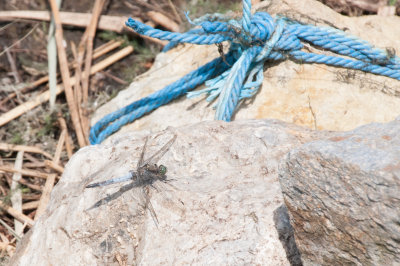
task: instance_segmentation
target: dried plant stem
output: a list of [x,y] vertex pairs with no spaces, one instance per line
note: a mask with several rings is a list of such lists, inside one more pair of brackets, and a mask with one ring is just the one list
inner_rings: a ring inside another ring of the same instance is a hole
[[[18,10],[13,11],[0,11],[0,21],[9,21],[17,19],[24,19],[46,21],[50,21],[51,17],[51,13],[48,11],[19,10]],[[89,23],[91,14],[84,13],[68,12],[60,12],[60,16],[62,24],[80,27],[86,27]],[[114,31],[120,33],[124,27],[124,22],[129,18],[121,16],[115,16],[101,15],[98,28],[102,30],[107,30]],[[141,21],[140,18],[135,18],[133,19]]]
[[53,14],[54,19],[56,27],[56,31],[55,34],[58,52],[59,64],[67,101],[69,109],[71,115],[71,119],[77,136],[78,142],[81,147],[85,146],[86,144],[81,125],[79,119],[76,103],[74,99],[71,84],[67,58],[65,50],[63,44],[63,31],[61,22],[58,8],[55,0],[49,0]]
[[171,0],[168,0],[168,3],[172,10],[176,18],[176,20],[178,23],[182,23],[182,20],[177,11],[175,6],[172,2]]
[[20,179],[18,182],[23,185],[37,191],[41,191],[43,190],[41,186],[32,184],[27,181],[24,179]]
[[72,141],[69,136],[66,123],[64,118],[59,114],[58,117],[58,121],[60,125],[62,131],[66,130],[64,131],[66,132],[65,137],[65,142],[64,140],[65,146],[69,160],[71,158],[73,154]]
[[1,166],[0,167],[0,171],[15,173],[18,173],[24,176],[36,177],[44,179],[46,179],[48,178],[48,174],[37,171],[25,169],[17,169],[9,167],[3,165]]
[[7,212],[9,214],[20,221],[20,222],[25,223],[30,227],[33,225],[34,221],[29,217],[11,207],[7,205],[2,201],[0,199],[0,208],[1,208]]
[[176,32],[180,31],[179,30],[179,25],[173,21],[173,20],[166,16],[161,13],[154,11],[151,11],[147,12],[147,14],[150,19],[158,25],[160,25],[171,31]]
[[[81,106],[82,98],[82,90],[81,85],[82,73],[81,68],[83,60],[84,54],[84,48],[85,47],[80,44],[78,50],[78,52],[75,45],[72,41],[71,46],[76,64],[74,64],[75,66],[75,74],[74,91],[73,89],[74,97],[77,106],[77,110],[82,129],[82,133],[85,133],[84,132],[82,124],[83,120],[82,112],[82,104]],[[84,138],[87,145],[88,143],[87,136],[84,134]],[[86,38],[86,31],[82,38]]]
[[21,82],[21,78],[18,72],[15,61],[9,50],[6,47],[5,51],[7,56],[8,61],[9,61],[13,76],[14,76],[15,81],[17,84]]
[[30,153],[34,153],[41,154],[50,159],[54,159],[53,158],[49,153],[45,152],[38,148],[33,146],[18,145],[14,145],[5,143],[0,143],[0,150],[7,151],[24,151]]
[[[40,200],[40,202],[35,214],[35,220],[43,214],[47,206],[50,199],[50,195],[54,185],[57,175],[55,174],[50,174],[46,180],[46,182]],[[66,138],[65,137],[67,133],[67,129],[65,128],[64,128],[60,135],[57,145],[53,161],[45,161],[46,166],[50,166],[53,169],[55,169],[61,173],[63,172],[63,168],[60,166],[58,164],[60,160],[61,153],[63,149],[64,143]],[[61,172],[60,170],[59,168],[61,168]]]
[[41,24],[37,23],[28,33],[16,42],[12,44],[12,45],[8,47],[1,52],[0,51],[0,56],[1,56],[9,50],[29,36],[35,29],[36,31],[36,28]]
[[127,85],[128,83],[124,80],[109,73],[105,71],[104,71],[99,72],[103,74],[107,77],[108,77],[118,83],[122,85]]
[[[0,224],[4,226],[18,241],[21,239],[19,235],[5,222],[1,219],[0,220]],[[1,246],[0,249],[2,249]]]
[[113,40],[110,41],[106,43],[107,44],[102,45],[95,49],[93,55],[93,59],[95,59],[102,55],[103,55],[114,49],[118,47],[122,44],[122,42]]
[[97,27],[101,12],[105,3],[105,0],[96,0],[95,5],[94,3],[93,13],[91,18],[91,22],[87,28],[88,35],[87,33],[86,47],[85,70],[85,72],[84,70],[85,75],[82,79],[83,99],[83,104],[87,106],[88,96],[88,89],[89,79],[88,79],[91,67],[92,60],[93,54],[93,41]]
[[[11,189],[11,199],[12,207],[16,210],[20,212],[22,212],[22,193],[18,183],[21,180],[22,176],[20,173],[14,173],[12,178]],[[19,151],[16,158],[14,166],[14,169],[21,170],[22,168],[24,151]],[[23,224],[16,219],[14,220],[14,224],[15,232],[16,232],[18,236],[22,236],[23,232]]]
[[[83,35],[79,45],[76,60],[75,76],[76,76],[74,88],[75,95],[75,99],[77,104],[78,113],[80,118],[81,125],[85,138],[86,144],[89,144],[88,140],[89,130],[89,121],[87,115],[89,76],[93,55],[93,41],[97,27],[98,22],[105,0],[96,0],[94,4],[93,10],[90,22],[87,27],[85,32]],[[85,61],[85,69],[82,73],[82,66],[85,54],[86,54]]]
[[[58,172],[58,173],[62,174],[64,170],[64,168],[58,164],[53,161],[45,160],[45,163],[46,167],[47,167]],[[65,140],[65,135],[63,136],[64,138]]]
[[22,206],[22,209],[25,210],[32,209],[36,209],[39,205],[39,201],[31,201],[26,203],[25,202]]

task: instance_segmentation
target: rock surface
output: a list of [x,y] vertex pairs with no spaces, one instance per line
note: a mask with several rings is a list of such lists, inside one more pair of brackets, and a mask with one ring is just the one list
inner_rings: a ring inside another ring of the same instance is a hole
[[296,242],[299,248],[304,265],[400,265],[400,117],[395,121],[385,124],[376,123],[364,126],[350,132],[333,134],[329,139],[310,142],[290,151],[279,175],[286,205],[289,211],[295,232]]
[[124,175],[136,165],[144,142],[142,136],[132,133],[114,139],[108,144],[86,147],[77,152],[66,166],[63,176],[52,192],[50,205],[18,247],[11,265],[119,265],[118,261],[133,265],[203,265],[207,264],[218,265],[300,265],[300,260],[285,209],[278,179],[278,164],[289,150],[311,140],[326,136],[324,132],[314,132],[278,121],[251,120],[228,123],[212,121],[176,129],[171,128],[150,138],[145,158],[151,156],[175,134],[178,138],[159,162],[168,167],[168,177],[172,186],[162,183],[156,186],[157,190],[151,188],[151,201],[159,220],[158,228],[148,211],[144,211],[137,190],[130,190],[104,205],[90,209],[98,201],[119,190],[124,184],[117,184],[106,187],[85,189],[86,184]]
[[[279,63],[272,63],[266,66],[262,88],[252,101],[246,101],[239,108],[234,119],[274,118],[315,129],[334,130],[352,130],[358,126],[374,122],[390,122],[400,114],[400,82],[389,78],[352,70],[331,67],[319,64],[301,64],[290,61],[284,61]],[[299,1],[295,0],[274,0],[261,2],[258,11],[267,11],[272,15],[281,14],[305,23],[321,25],[332,25],[369,42],[380,48],[393,47],[400,55],[400,38],[392,38],[400,35],[400,18],[395,16],[389,17],[368,16],[364,17],[345,17],[316,1],[310,0]],[[184,45],[159,55],[150,71],[142,75],[127,89],[119,93],[117,97],[97,110],[91,123],[93,124],[107,114],[162,88],[180,78],[191,71],[219,56],[216,46]],[[215,112],[210,104],[206,103],[203,97],[188,99],[182,97],[167,105],[159,108],[148,115],[123,128],[120,133],[135,130],[162,130],[169,126],[180,126],[207,120],[213,120]]]

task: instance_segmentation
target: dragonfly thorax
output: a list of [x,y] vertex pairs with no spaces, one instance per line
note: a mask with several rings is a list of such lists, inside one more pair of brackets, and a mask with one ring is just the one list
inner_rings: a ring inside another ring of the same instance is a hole
[[145,164],[140,170],[140,175],[144,183],[148,183],[150,184],[157,180],[165,180],[166,176],[167,168],[163,165],[157,166],[159,165],[153,164]]

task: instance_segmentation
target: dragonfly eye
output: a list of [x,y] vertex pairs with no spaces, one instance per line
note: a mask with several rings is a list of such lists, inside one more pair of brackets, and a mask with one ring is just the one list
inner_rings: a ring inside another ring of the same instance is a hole
[[160,165],[159,168],[159,172],[161,175],[165,175],[167,171],[167,169],[164,165]]

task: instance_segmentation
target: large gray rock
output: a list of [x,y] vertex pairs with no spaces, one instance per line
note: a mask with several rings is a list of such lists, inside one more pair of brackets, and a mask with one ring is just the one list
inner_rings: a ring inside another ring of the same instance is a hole
[[289,211],[294,229],[297,244],[301,253],[302,260],[305,265],[400,265],[400,117],[395,121],[385,124],[376,123],[364,126],[350,132],[333,134],[329,139],[313,141],[289,152],[286,161],[282,165],[280,173],[280,180],[286,205]]
[[47,210],[35,224],[16,251],[11,265],[118,265],[118,260],[131,265],[238,265],[299,265],[300,261],[285,208],[278,179],[278,165],[288,151],[308,141],[322,137],[325,133],[317,133],[281,122],[273,121],[254,120],[228,123],[212,121],[176,129],[170,129],[152,136],[148,142],[147,158],[175,135],[177,139],[159,162],[168,167],[168,178],[175,180],[160,187],[159,191],[151,189],[151,200],[159,221],[158,228],[148,211],[143,211],[139,195],[136,190],[130,190],[106,204],[89,210],[98,200],[119,190],[121,184],[106,187],[85,189],[86,184],[123,175],[136,166],[144,142],[142,134],[132,133],[114,139],[108,144],[86,147],[77,152],[66,166],[63,176],[52,192],[50,203]]
[[[359,126],[373,122],[390,122],[400,114],[400,81],[363,72],[327,66],[322,64],[303,64],[287,60],[279,63],[270,63],[266,65],[263,85],[254,99],[245,101],[238,109],[233,119],[252,119],[273,118],[314,129],[327,130],[351,130]],[[384,49],[388,47],[395,48],[400,55],[400,39],[392,36],[400,36],[400,18],[396,16],[388,17],[377,16],[351,17],[342,16],[317,1],[311,0],[262,1],[257,10],[269,12],[273,16],[280,14],[307,23],[321,26],[332,25],[340,29],[345,29],[350,34],[365,40],[376,46]],[[219,56],[216,45],[207,46],[201,45],[182,45],[166,53],[159,54],[150,70],[136,79],[126,90],[120,92],[118,96],[97,110],[92,120],[92,124],[111,112],[119,109],[132,102],[159,90],[193,70]],[[124,127],[121,132],[136,130],[162,130],[169,126],[180,126],[207,120],[213,120],[215,112],[212,107],[203,97],[189,99],[181,98],[157,109],[148,115]],[[317,52],[309,47],[312,52]]]

